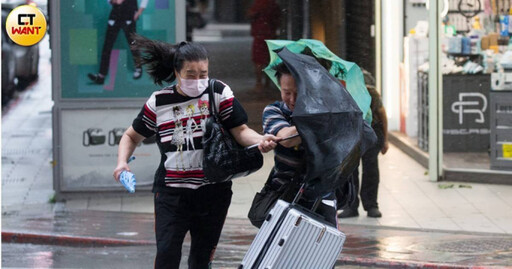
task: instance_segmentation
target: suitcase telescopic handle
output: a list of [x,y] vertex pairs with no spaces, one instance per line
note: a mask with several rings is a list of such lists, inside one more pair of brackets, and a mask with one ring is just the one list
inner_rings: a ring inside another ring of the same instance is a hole
[[[304,192],[306,183],[302,183],[299,190],[293,200],[291,204],[292,205],[296,205],[300,199],[301,199]],[[310,212],[315,212],[322,200],[322,197],[318,197],[320,198],[317,198],[313,204],[313,205],[310,210],[312,211]]]

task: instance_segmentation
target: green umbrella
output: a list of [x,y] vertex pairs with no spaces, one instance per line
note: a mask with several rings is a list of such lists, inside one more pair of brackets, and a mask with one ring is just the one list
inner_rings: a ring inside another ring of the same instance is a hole
[[352,62],[346,61],[342,59],[333,53],[320,41],[312,39],[301,39],[297,41],[283,40],[266,40],[267,45],[270,53],[270,64],[263,70],[277,86],[279,88],[279,84],[275,75],[274,66],[282,62],[282,61],[274,50],[276,50],[286,46],[287,49],[294,53],[301,53],[305,48],[309,48],[316,58],[324,59],[331,62],[331,67],[329,71],[332,75],[341,80],[345,81],[347,90],[355,101],[363,113],[363,118],[370,124],[372,120],[370,105],[371,103],[371,97],[367,90],[365,85],[363,73],[358,65]]

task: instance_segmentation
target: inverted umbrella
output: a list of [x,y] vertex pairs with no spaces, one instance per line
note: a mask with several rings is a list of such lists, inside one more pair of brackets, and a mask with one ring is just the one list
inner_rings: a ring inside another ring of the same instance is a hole
[[362,113],[357,104],[339,80],[333,76],[312,57],[306,55],[292,53],[286,48],[282,48],[277,54],[288,68],[295,79],[297,87],[297,97],[292,115],[292,119],[302,140],[305,151],[307,191],[316,197],[322,196],[331,192],[342,184],[353,171],[359,161],[360,156],[376,142],[377,138],[371,127],[362,117]]
[[280,89],[279,84],[275,75],[275,71],[273,67],[281,62],[281,60],[276,53],[275,50],[285,47],[293,53],[301,53],[305,48],[309,48],[315,57],[329,61],[331,65],[329,72],[338,79],[346,82],[346,88],[361,110],[363,118],[370,124],[372,119],[370,107],[371,101],[371,97],[368,92],[365,85],[363,73],[358,65],[352,62],[346,61],[342,59],[330,51],[321,41],[312,39],[301,39],[297,41],[283,40],[266,40],[267,45],[270,53],[270,64],[263,70]]

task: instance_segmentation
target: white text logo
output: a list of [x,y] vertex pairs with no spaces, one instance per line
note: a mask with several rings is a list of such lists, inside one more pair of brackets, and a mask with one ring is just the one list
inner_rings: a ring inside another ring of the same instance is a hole
[[[487,107],[487,100],[486,96],[480,93],[459,93],[459,100],[453,103],[451,107],[451,111],[459,115],[459,124],[463,124],[463,114],[477,114],[478,117],[475,120],[476,123],[485,123],[484,113]],[[471,99],[473,100],[466,100]]]

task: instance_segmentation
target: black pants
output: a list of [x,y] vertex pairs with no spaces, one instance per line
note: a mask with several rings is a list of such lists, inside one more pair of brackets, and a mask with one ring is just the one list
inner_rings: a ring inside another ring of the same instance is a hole
[[226,183],[207,185],[195,190],[185,189],[175,193],[155,193],[155,229],[157,245],[157,253],[155,261],[155,268],[179,268],[181,257],[181,252],[182,246],[186,233],[190,230],[191,241],[191,245],[188,265],[190,269],[206,269],[211,268],[211,264],[232,197],[231,182]]
[[[132,33],[136,33],[136,21],[132,20],[131,21],[119,20],[109,20],[106,33],[104,44],[103,46],[99,73],[103,75],[107,75],[109,66],[111,52],[114,44],[117,38],[118,33],[121,29],[124,31],[128,44],[132,44],[133,40],[131,36]],[[131,50],[134,61],[136,67],[140,67],[139,61],[140,53],[138,50]],[[113,25],[110,24],[113,22]]]
[[351,209],[357,210],[359,203],[359,198],[357,194],[360,193],[360,196],[365,212],[372,208],[378,208],[377,196],[380,179],[378,161],[378,156],[383,144],[383,137],[376,131],[378,139],[376,145],[365,152],[361,159],[362,165],[362,170],[361,189],[359,182],[359,174],[358,167],[354,170],[352,180],[354,184],[356,194],[354,202],[350,206]]

